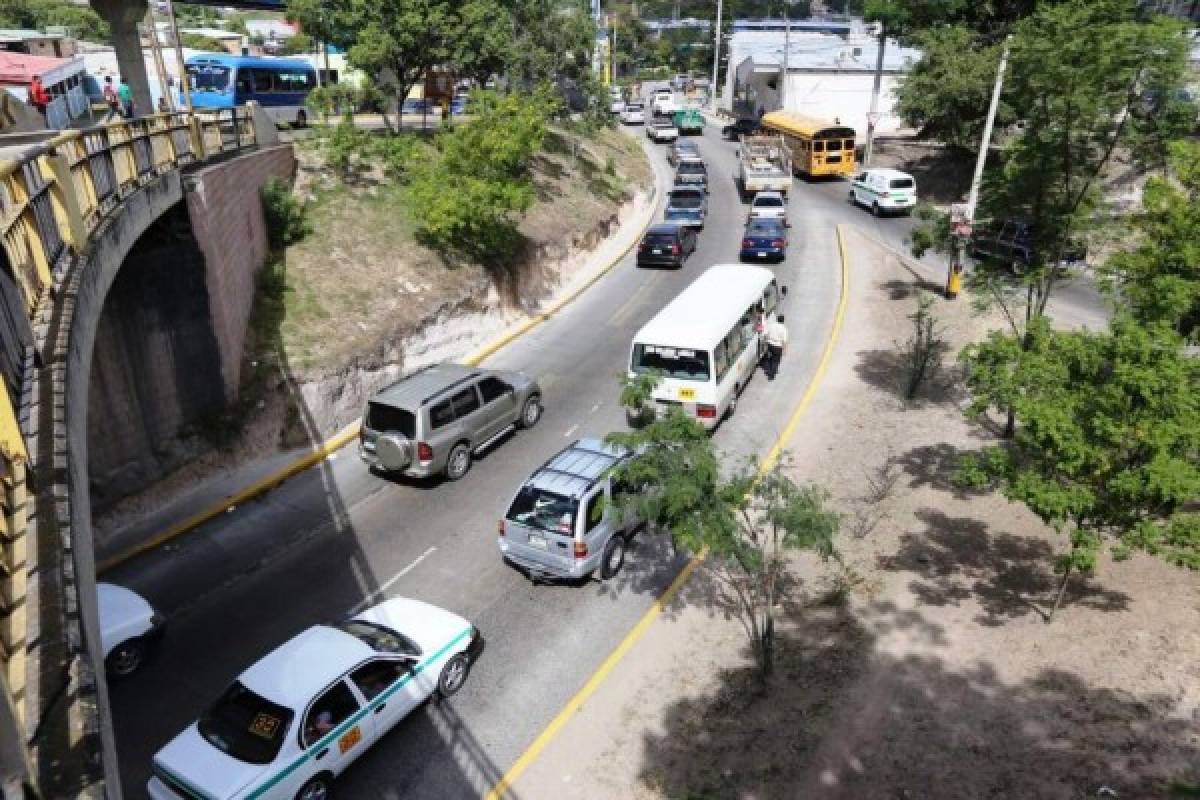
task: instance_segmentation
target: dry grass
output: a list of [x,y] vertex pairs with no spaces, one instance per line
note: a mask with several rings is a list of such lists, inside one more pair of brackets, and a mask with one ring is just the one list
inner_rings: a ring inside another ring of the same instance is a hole
[[[296,190],[305,197],[314,233],[288,249],[276,267],[282,307],[277,332],[263,332],[279,346],[293,371],[333,370],[413,329],[440,308],[457,305],[467,298],[486,296],[492,285],[487,273],[479,264],[453,265],[417,242],[400,187],[388,181],[377,169],[364,169],[349,186],[333,178],[316,147],[299,148],[300,172]],[[591,138],[565,132],[553,132],[534,166],[535,204],[518,225],[530,254],[549,244],[571,248],[584,244],[603,221],[610,219],[636,189],[650,185],[653,172],[635,140],[614,130],[603,130]]]

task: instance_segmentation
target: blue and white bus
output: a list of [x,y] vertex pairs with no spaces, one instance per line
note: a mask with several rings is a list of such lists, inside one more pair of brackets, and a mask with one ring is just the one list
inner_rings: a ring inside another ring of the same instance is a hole
[[191,56],[186,63],[193,107],[198,109],[211,108],[230,108],[254,100],[276,121],[302,127],[307,123],[307,112],[303,104],[309,92],[317,86],[317,75],[313,66],[305,60],[216,54]]

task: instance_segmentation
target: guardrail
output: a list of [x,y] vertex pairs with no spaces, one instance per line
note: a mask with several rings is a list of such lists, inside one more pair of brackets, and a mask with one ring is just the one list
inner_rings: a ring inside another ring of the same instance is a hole
[[[37,687],[27,685],[26,653],[33,649],[26,627],[36,610],[27,606],[27,579],[38,567],[33,539],[57,535],[44,529],[31,536],[31,522],[36,516],[37,493],[65,463],[65,453],[43,453],[36,437],[39,417],[54,416],[58,409],[39,409],[39,367],[43,367],[40,348],[50,348],[47,332],[68,272],[76,272],[75,260],[85,251],[89,240],[125,198],[167,172],[274,139],[262,126],[270,123],[258,108],[246,106],[228,109],[165,113],[57,133],[50,138],[30,142],[30,136],[0,137],[0,379],[0,485],[0,662],[10,708],[14,709],[20,731],[0,730],[0,739],[16,734],[26,743],[41,711]],[[66,593],[76,591],[72,565],[63,564],[57,585]],[[29,487],[44,471],[43,486]]]

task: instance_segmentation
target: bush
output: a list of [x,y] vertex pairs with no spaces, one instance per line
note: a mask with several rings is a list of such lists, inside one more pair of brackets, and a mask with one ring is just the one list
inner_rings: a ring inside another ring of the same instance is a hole
[[306,217],[305,207],[294,198],[289,182],[276,177],[270,177],[261,189],[261,198],[269,245],[273,249],[279,249],[298,242],[311,232],[311,227]]

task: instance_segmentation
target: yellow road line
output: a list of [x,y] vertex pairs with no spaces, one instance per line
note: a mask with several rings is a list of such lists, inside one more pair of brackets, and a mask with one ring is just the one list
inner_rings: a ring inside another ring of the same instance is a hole
[[[98,564],[96,574],[101,574],[200,526],[223,513],[231,506],[242,503],[276,487],[286,480],[310,468],[354,439],[361,421],[361,417],[350,423],[338,433],[321,443],[316,449],[288,465],[213,505],[169,527],[129,550]],[[604,267],[582,284],[541,312],[518,323],[494,340],[462,359],[462,363],[475,367],[510,343],[550,318],[576,299],[616,267],[635,246],[654,219],[657,200],[657,187],[650,197],[651,210],[641,228],[628,245]]]
[[[484,800],[501,800],[527,768],[533,763],[566,723],[577,713],[622,659],[683,587],[694,571],[707,556],[707,551],[702,551],[693,557],[666,590],[649,608],[634,627],[605,659],[580,690],[570,699],[503,776],[484,796]],[[849,293],[849,270],[842,228],[838,226],[836,231],[840,256],[841,272],[840,297],[828,338],[815,372],[799,402],[772,448],[759,466],[758,476],[762,477],[774,466],[812,399],[830,361],[843,324]]]

